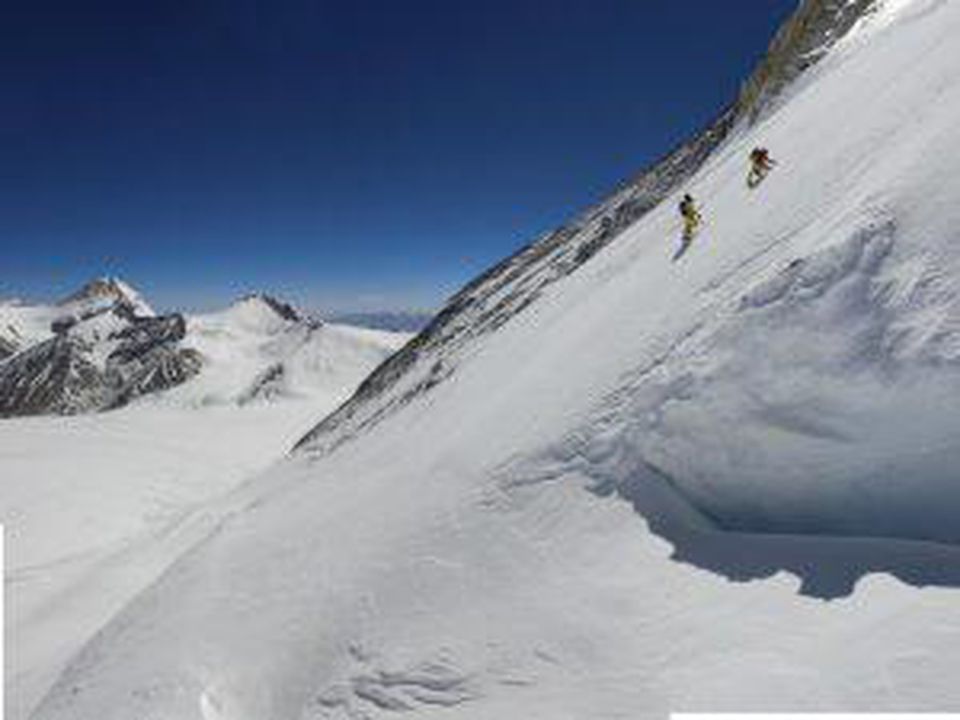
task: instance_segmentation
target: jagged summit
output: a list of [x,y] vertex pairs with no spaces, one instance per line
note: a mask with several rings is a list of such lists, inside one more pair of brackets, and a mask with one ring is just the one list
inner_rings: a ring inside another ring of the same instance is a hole
[[79,305],[106,303],[123,305],[133,311],[135,315],[143,317],[153,317],[157,314],[137,290],[121,279],[116,277],[104,276],[90,281],[77,291],[56,304],[60,307],[69,307]]
[[232,307],[244,307],[248,308],[259,307],[264,307],[268,309],[284,320],[294,322],[298,322],[304,319],[302,313],[295,308],[292,304],[285,302],[267,293],[261,292],[256,292],[244,296],[234,303]]
[[230,324],[248,331],[272,333],[281,332],[295,325],[301,324],[315,327],[318,323],[290,304],[264,292],[258,292],[245,295],[228,307],[222,314]]
[[168,389],[185,382],[201,370],[202,360],[198,353],[181,345],[186,335],[186,320],[180,313],[159,316],[133,287],[116,277],[101,277],[87,283],[76,292],[52,306],[9,306],[0,315],[0,417],[49,414],[76,414],[110,409],[124,405],[137,397]]

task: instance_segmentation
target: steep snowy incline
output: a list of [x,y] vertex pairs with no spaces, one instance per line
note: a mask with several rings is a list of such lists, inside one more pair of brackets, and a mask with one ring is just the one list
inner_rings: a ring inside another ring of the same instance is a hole
[[551,285],[573,274],[688,181],[735,130],[773,113],[798,78],[812,69],[868,17],[875,25],[877,8],[886,8],[880,17],[891,18],[891,3],[877,0],[804,0],[775,36],[764,59],[744,84],[738,98],[701,133],[678,147],[617,190],[605,200],[497,264],[462,288],[414,341],[380,367],[363,384],[353,398],[336,413],[322,421],[301,444],[316,451],[335,446],[441,384],[455,372],[462,357],[468,356],[479,342],[532,307]]
[[[483,377],[500,381],[517,373],[517,357],[524,357],[522,396],[542,386],[551,411],[584,412],[590,399],[606,398],[575,431],[583,452],[612,443],[611,425],[640,467],[653,466],[701,510],[726,528],[752,531],[848,534],[959,541],[952,469],[958,449],[952,438],[960,420],[952,405],[960,347],[957,238],[960,228],[954,160],[958,106],[954,97],[959,67],[947,33],[931,23],[930,15],[950,16],[938,3],[916,2],[867,17],[831,56],[799,82],[786,109],[725,144],[686,188],[703,202],[707,226],[684,258],[672,257],[680,234],[673,201],[656,209],[604,253],[539,302],[481,347]],[[756,192],[745,187],[748,153],[757,143],[771,147],[781,165]],[[320,456],[339,440],[333,417],[302,446]],[[593,470],[622,475],[604,464]]]
[[[960,703],[960,606],[955,589],[915,589],[884,576],[862,579],[852,597],[829,604],[797,594],[798,580],[785,575],[743,586],[669,559],[671,549],[647,527],[667,533],[682,557],[731,548],[715,570],[740,580],[788,567],[807,581],[839,562],[850,584],[861,570],[887,569],[919,582],[932,570],[960,577],[954,471],[960,458],[957,357],[960,261],[960,45],[960,4],[917,0],[893,3],[865,20],[795,86],[780,111],[729,138],[685,187],[703,201],[706,226],[687,254],[672,262],[680,231],[672,201],[653,210],[571,275],[544,288],[537,302],[467,350],[454,374],[377,422],[355,427],[353,441],[313,445],[209,510],[230,515],[77,654],[33,716],[36,720],[160,718],[167,720],[302,720],[410,717],[471,719],[663,717],[669,710],[948,710]],[[746,154],[757,143],[770,147],[780,166],[758,190],[745,189]]]

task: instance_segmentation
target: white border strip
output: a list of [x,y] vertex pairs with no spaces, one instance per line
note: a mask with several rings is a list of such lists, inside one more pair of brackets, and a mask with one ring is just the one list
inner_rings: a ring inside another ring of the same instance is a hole
[[672,720],[960,720],[960,714],[954,713],[671,713]]
[[6,681],[5,663],[4,650],[6,642],[5,627],[4,629],[5,611],[4,600],[6,592],[6,586],[4,569],[5,565],[4,542],[4,530],[2,525],[0,525],[0,581],[2,581],[2,588],[0,588],[0,720],[5,717],[5,697],[4,692]]

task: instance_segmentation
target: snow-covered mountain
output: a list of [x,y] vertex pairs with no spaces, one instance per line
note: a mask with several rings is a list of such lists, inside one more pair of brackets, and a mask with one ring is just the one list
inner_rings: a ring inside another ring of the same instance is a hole
[[[960,369],[960,5],[949,0],[806,0],[775,40],[765,61],[717,123],[589,212],[505,261],[463,289],[424,332],[364,381],[353,398],[304,437],[291,457],[194,513],[175,543],[145,543],[157,566],[133,599],[95,622],[70,606],[45,605],[22,631],[55,645],[55,628],[85,627],[36,661],[32,693],[59,677],[40,702],[23,700],[17,712],[41,720],[168,718],[172,720],[468,719],[664,717],[668,711],[947,710],[959,703],[960,561],[957,487]],[[686,191],[700,200],[705,226],[680,258],[676,201]],[[768,146],[779,165],[757,189],[746,187],[748,153],[757,145]]]
[[137,290],[119,278],[113,277],[104,277],[92,280],[76,292],[58,303],[59,308],[72,309],[74,313],[78,313],[82,310],[90,310],[98,306],[119,304],[125,306],[134,314],[141,317],[152,317],[156,315],[152,307],[148,304]]
[[143,318],[156,317],[156,313],[135,289],[120,279],[113,277],[102,277],[91,281],[74,293],[52,304],[27,304],[18,299],[0,300],[0,342],[6,343],[8,347],[21,349],[51,338],[58,332],[78,323],[97,317],[110,316],[118,317],[120,322],[136,317]]
[[347,399],[363,378],[401,347],[410,338],[409,334],[378,331],[324,322],[304,315],[290,305],[263,293],[242,298],[224,311],[187,317],[187,342],[204,360],[204,369],[196,379],[160,398],[161,402],[198,405],[263,402],[278,398],[321,397],[331,409]]
[[118,279],[104,278],[93,281],[71,296],[53,306],[27,306],[17,303],[0,304],[0,325],[5,331],[0,342],[5,348],[0,359],[0,416],[51,414],[73,414],[119,407],[138,397],[170,388],[188,380],[200,371],[202,360],[195,352],[182,346],[186,331],[185,319],[176,313],[159,318],[135,290]]
[[319,392],[340,398],[408,339],[402,334],[380,333],[338,325],[326,325],[302,315],[290,305],[263,293],[241,299],[225,311],[206,315],[157,315],[136,290],[117,278],[93,280],[76,293],[52,306],[29,306],[13,302],[0,305],[0,327],[7,329],[0,337],[0,416],[80,413],[118,408],[137,398],[178,389],[172,396],[152,400],[196,406],[219,403],[244,403],[282,395],[297,396]]

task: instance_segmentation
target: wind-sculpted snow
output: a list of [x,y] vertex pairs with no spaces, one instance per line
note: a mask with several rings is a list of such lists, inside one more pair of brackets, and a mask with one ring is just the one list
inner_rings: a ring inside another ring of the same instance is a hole
[[884,259],[891,251],[896,230],[893,219],[876,221],[852,233],[850,237],[835,245],[822,248],[808,257],[794,259],[784,268],[775,271],[773,277],[760,281],[741,298],[741,310],[768,308],[777,303],[795,307],[818,299],[852,276],[859,276],[859,280],[844,299],[857,305],[845,309],[855,314],[862,310],[873,311],[879,306],[880,294],[871,282],[880,269]]
[[349,677],[321,691],[310,704],[304,715],[304,720],[330,720],[369,717],[374,713],[388,716],[433,708],[447,708],[463,704],[475,699],[477,692],[472,686],[477,684],[452,661],[443,657],[404,668],[384,669],[376,667],[376,658],[367,657],[361,650],[352,647],[351,654],[357,666]]
[[[822,245],[810,254],[770,264],[743,292],[723,294],[730,284],[711,282],[702,292],[713,301],[651,359],[628,373],[582,426],[538,458],[500,470],[506,489],[578,475],[588,477],[597,494],[615,492],[632,502],[654,530],[674,544],[674,557],[740,580],[767,577],[786,569],[802,578],[806,593],[827,597],[848,595],[863,574],[886,571],[917,585],[960,585],[960,548],[936,547],[922,541],[960,545],[956,508],[960,505],[955,473],[960,447],[954,438],[960,414],[951,399],[960,389],[959,325],[942,321],[945,314],[956,311],[955,295],[936,264],[916,260],[897,264],[896,244],[902,238],[895,218],[875,209],[863,213],[839,242]],[[737,272],[725,275],[736,286]]]

